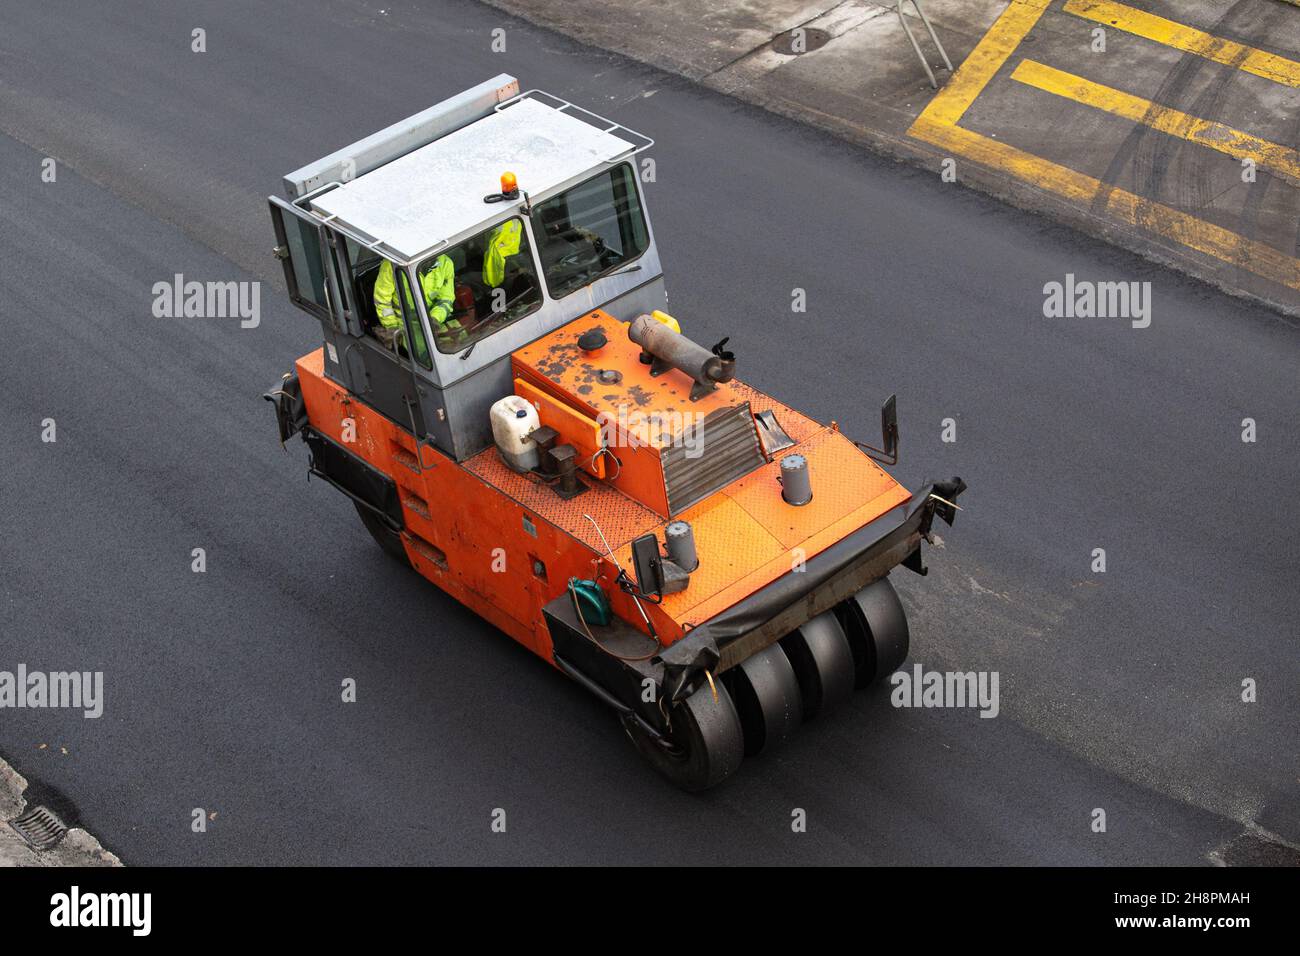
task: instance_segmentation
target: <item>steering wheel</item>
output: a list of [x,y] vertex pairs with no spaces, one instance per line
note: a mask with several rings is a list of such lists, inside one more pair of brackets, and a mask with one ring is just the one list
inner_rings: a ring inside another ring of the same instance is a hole
[[586,264],[596,258],[593,254],[585,250],[575,250],[556,260],[556,266],[567,269],[581,266]]

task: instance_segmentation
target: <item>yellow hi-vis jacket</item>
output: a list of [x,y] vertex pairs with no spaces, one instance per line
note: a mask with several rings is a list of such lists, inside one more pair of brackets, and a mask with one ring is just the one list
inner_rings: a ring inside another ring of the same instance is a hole
[[[420,274],[419,279],[430,320],[436,325],[445,325],[454,308],[455,280],[453,263],[446,255],[440,255],[429,269]],[[398,328],[401,324],[401,311],[398,297],[394,267],[388,260],[383,260],[374,287],[374,305],[380,323],[387,328]],[[414,303],[410,299],[408,290],[405,304],[412,315],[416,314]]]
[[520,252],[521,222],[517,219],[512,219],[498,226],[491,232],[487,241],[482,275],[484,283],[490,287],[498,287],[504,279],[505,259]]

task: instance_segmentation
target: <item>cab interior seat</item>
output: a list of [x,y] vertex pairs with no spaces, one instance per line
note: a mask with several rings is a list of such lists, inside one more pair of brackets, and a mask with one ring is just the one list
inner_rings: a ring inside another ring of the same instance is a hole
[[374,305],[374,289],[381,263],[378,258],[357,267],[354,282],[354,290],[359,317],[364,330],[369,333],[379,324]]

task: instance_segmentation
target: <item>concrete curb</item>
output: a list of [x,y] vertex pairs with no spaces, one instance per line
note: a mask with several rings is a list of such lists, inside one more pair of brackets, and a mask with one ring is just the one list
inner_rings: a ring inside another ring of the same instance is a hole
[[28,786],[27,780],[0,758],[0,867],[119,867],[123,865],[115,855],[104,848],[98,840],[81,828],[71,828],[60,842],[48,850],[37,850],[19,835],[8,823],[23,813],[28,806],[24,795]]

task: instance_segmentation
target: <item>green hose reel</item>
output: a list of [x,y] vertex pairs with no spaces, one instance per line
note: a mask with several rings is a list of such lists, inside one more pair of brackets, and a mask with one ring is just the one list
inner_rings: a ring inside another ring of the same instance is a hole
[[596,581],[573,578],[569,578],[568,587],[576,608],[582,620],[589,626],[607,626],[612,618],[612,612],[607,596]]

